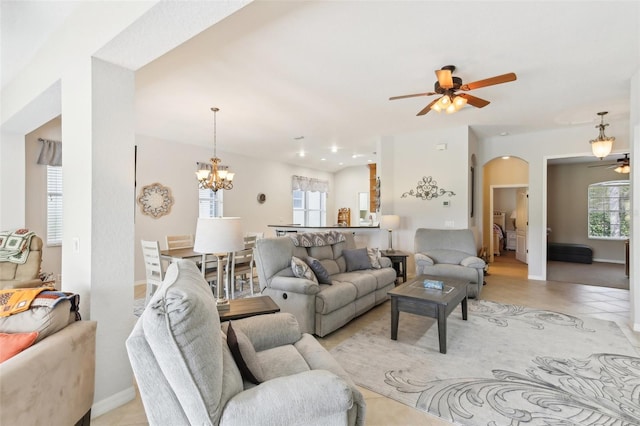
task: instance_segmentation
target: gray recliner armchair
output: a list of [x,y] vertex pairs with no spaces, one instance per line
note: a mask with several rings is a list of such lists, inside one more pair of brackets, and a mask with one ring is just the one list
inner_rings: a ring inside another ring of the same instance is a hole
[[[250,317],[221,324],[213,295],[208,285],[193,262],[185,260],[170,264],[163,282],[140,317],[126,343],[127,348],[149,424],[160,425],[364,425],[365,399],[347,374],[313,336],[300,332],[294,315],[280,313]],[[252,378],[260,384],[251,383]]]
[[457,278],[469,281],[468,290],[468,297],[479,298],[484,282],[484,270],[486,263],[476,255],[476,246],[474,236],[471,230],[466,229],[458,230],[449,230],[418,228],[416,232],[414,242],[416,270],[416,275],[428,275]]

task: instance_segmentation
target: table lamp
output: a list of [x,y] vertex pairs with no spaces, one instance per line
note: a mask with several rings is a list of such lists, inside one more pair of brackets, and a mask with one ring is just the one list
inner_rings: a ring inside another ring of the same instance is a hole
[[380,223],[380,228],[383,229],[387,228],[389,237],[388,250],[389,252],[393,252],[394,250],[392,246],[392,233],[393,229],[399,228],[400,222],[400,217],[397,215],[382,215]]
[[230,259],[234,252],[244,249],[244,240],[240,217],[216,217],[214,218],[198,218],[194,246],[194,251],[202,254],[203,258],[202,267],[203,275],[205,270],[205,260],[207,254],[212,254],[216,256],[217,264],[216,304],[219,311],[225,311],[230,309],[229,301],[224,296],[222,289],[223,284],[222,267],[222,258],[226,255]]
[[517,214],[516,210],[514,210],[511,212],[510,219],[512,219],[512,224],[515,231],[516,228],[516,224]]

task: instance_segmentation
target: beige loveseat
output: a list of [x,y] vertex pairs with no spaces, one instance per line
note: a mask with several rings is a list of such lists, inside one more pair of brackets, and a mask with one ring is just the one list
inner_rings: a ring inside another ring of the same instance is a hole
[[[342,241],[326,244],[322,243],[322,235],[327,233],[294,234],[285,237],[261,239],[257,241],[255,251],[256,265],[262,294],[270,296],[283,312],[292,313],[296,318],[303,332],[324,336],[343,326],[356,317],[388,299],[387,292],[395,287],[396,271],[392,268],[390,259],[383,257],[379,260],[381,267],[377,269],[372,267],[350,271],[345,258],[345,250],[356,250],[353,234],[348,232],[340,233]],[[328,273],[331,284],[324,284],[305,278],[296,277],[291,266],[293,256],[304,260],[310,257],[319,261]],[[295,244],[296,238],[311,241],[307,247]]]
[[0,261],[0,289],[21,288],[25,288],[41,286],[43,282],[39,279],[42,257],[43,240],[39,237],[35,235],[31,239],[29,249],[29,254],[25,263],[21,264],[15,263],[8,261]]
[[0,318],[0,333],[26,333],[37,331],[39,335],[35,343],[0,364],[0,425],[88,425],[94,396],[95,368],[95,344],[97,323],[93,321],[76,321],[70,300],[61,300],[54,308],[36,307],[14,315]]

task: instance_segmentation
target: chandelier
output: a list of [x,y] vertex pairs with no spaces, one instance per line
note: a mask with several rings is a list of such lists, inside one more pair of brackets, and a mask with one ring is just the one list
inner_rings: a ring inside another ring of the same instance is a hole
[[216,114],[220,109],[216,107],[212,107],[211,109],[214,113],[214,151],[213,156],[210,160],[211,164],[211,170],[203,169],[197,171],[196,173],[200,189],[209,189],[214,192],[216,192],[221,189],[228,190],[234,188],[232,183],[235,173],[229,172],[227,166],[220,165],[221,159],[216,156]]
[[598,138],[590,141],[592,149],[593,155],[597,157],[602,160],[604,158],[610,153],[612,149],[613,143],[616,139],[613,137],[607,137],[604,133],[605,128],[610,124],[604,124],[604,117],[608,112],[605,111],[597,113],[601,118],[601,123],[594,127],[599,128],[599,134]]

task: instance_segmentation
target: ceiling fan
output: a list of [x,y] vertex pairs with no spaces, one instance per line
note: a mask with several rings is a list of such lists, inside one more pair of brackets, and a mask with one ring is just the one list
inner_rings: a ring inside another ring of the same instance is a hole
[[515,73],[509,73],[477,81],[471,83],[463,84],[462,79],[458,77],[452,76],[452,72],[457,68],[453,65],[447,65],[436,71],[437,80],[434,85],[434,92],[420,93],[390,97],[389,100],[394,100],[422,96],[442,95],[441,97],[429,103],[427,106],[417,113],[417,116],[425,115],[432,109],[438,112],[444,110],[448,113],[452,113],[457,111],[467,103],[477,108],[481,108],[489,104],[489,101],[464,93],[459,94],[457,91],[467,91],[498,84],[515,81],[517,77]]
[[616,159],[616,163],[603,164],[599,165],[587,166],[590,167],[606,167],[609,169],[614,169],[617,173],[621,173],[625,174],[630,172],[630,163],[629,154],[625,153],[623,158]]

